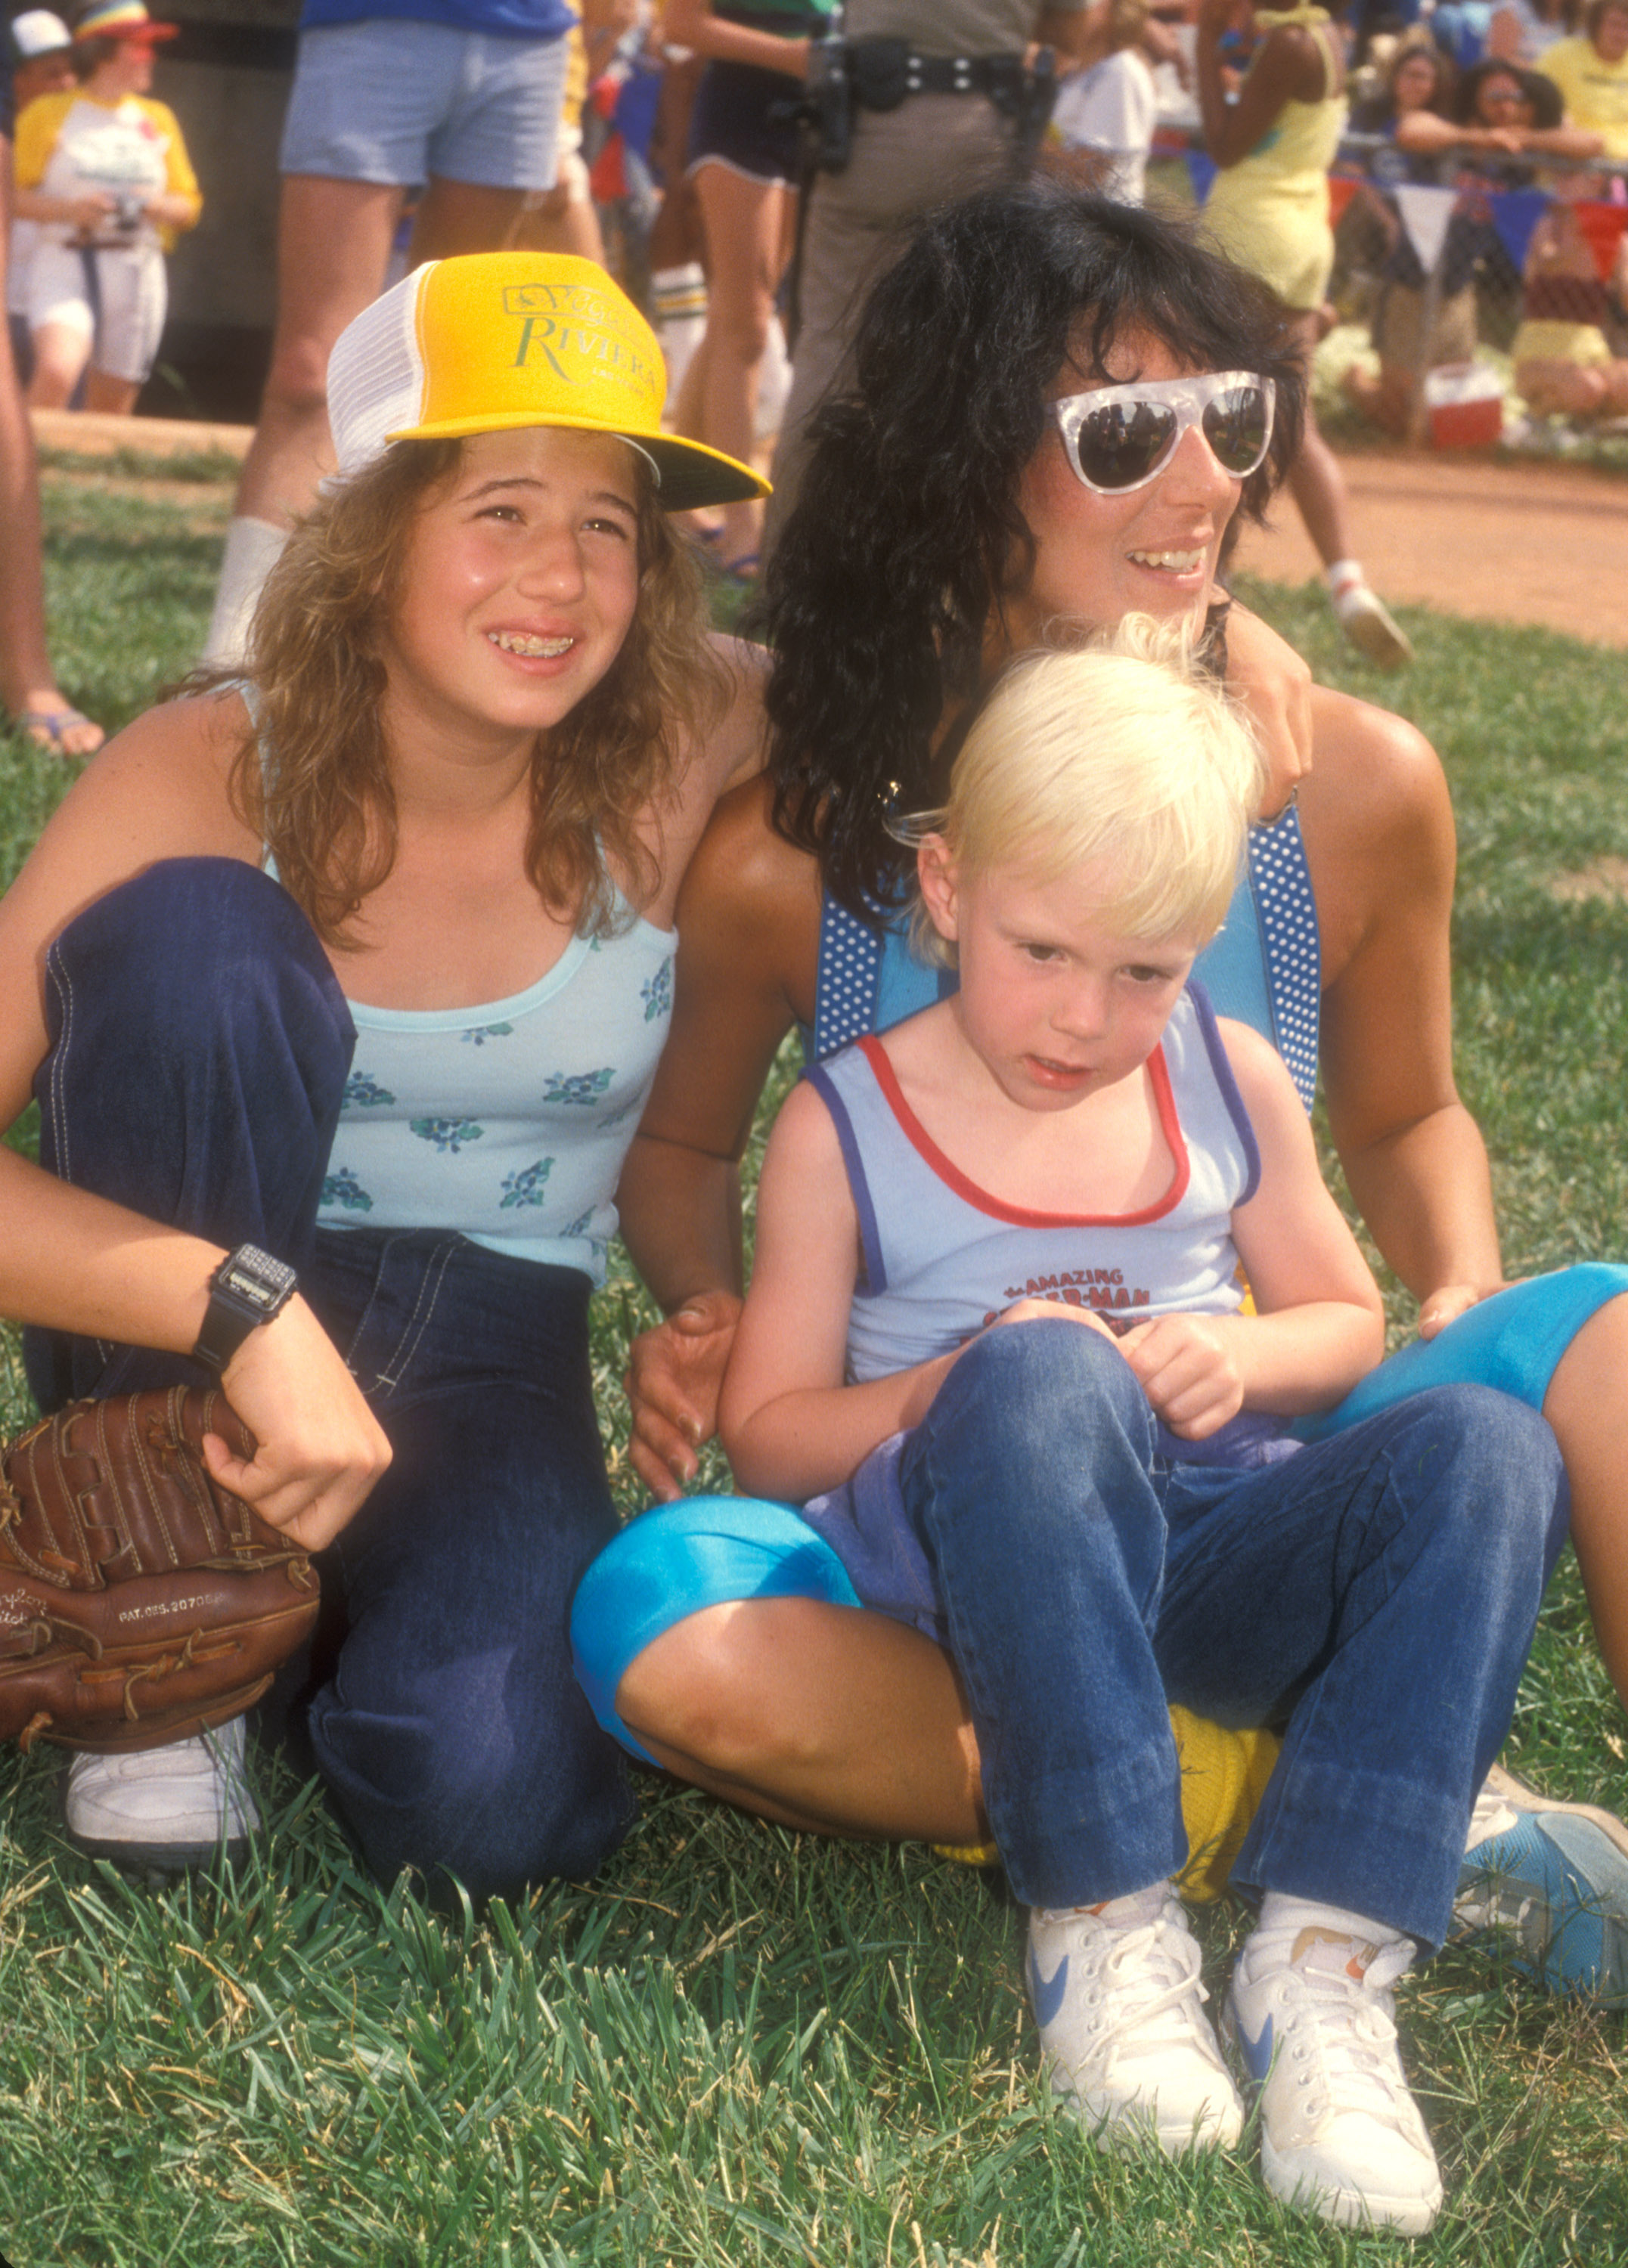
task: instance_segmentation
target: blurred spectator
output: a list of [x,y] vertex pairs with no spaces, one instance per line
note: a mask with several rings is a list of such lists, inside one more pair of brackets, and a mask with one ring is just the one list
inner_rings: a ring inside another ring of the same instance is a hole
[[527,193],[553,188],[566,63],[565,37],[577,18],[570,0],[305,0],[294,79],[281,149],[277,308],[270,364],[255,434],[239,484],[206,650],[208,660],[226,666],[239,659],[260,589],[295,516],[307,509],[334,461],[324,393],[328,353],[340,331],[380,292],[406,192],[423,183],[409,261],[501,247],[510,241]]
[[669,414],[674,411],[689,367],[705,335],[707,306],[704,238],[695,185],[687,173],[690,117],[705,63],[702,58],[663,41],[662,74],[649,151],[650,169],[663,195],[652,227],[647,247],[652,300],[652,314],[667,364]]
[[1385,69],[1381,92],[1353,112],[1350,124],[1357,133],[1387,136],[1390,147],[1374,152],[1367,160],[1369,183],[1361,193],[1381,223],[1388,247],[1373,312],[1371,337],[1381,364],[1377,379],[1357,364],[1345,373],[1344,389],[1362,413],[1397,438],[1406,436],[1422,368],[1472,359],[1477,345],[1476,266],[1484,233],[1469,214],[1455,210],[1443,247],[1440,298],[1427,353],[1421,356],[1425,273],[1390,192],[1399,186],[1439,186],[1448,173],[1448,161],[1464,144],[1446,114],[1453,80],[1452,64],[1421,28],[1399,40]]
[[1546,74],[1488,57],[1465,75],[1455,92],[1451,110],[1457,130],[1477,154],[1477,171],[1503,188],[1529,186],[1537,177],[1537,167],[1526,160],[1544,156],[1589,158],[1602,154],[1605,139],[1599,131],[1567,119],[1558,88]]
[[1604,154],[1615,159],[1628,159],[1628,0],[1589,0],[1583,15],[1583,35],[1559,41],[1543,55],[1539,68],[1558,87],[1568,120],[1574,126],[1598,130],[1603,138]]
[[179,126],[168,107],[150,98],[156,46],[175,36],[175,26],[151,22],[142,0],[98,0],[81,18],[73,36],[73,62],[79,85],[40,97],[18,118],[15,158],[17,212],[39,228],[30,259],[26,306],[34,366],[26,397],[33,407],[63,409],[85,376],[85,407],[94,412],[129,414],[157,357],[167,304],[165,257],[179,233],[195,225],[203,204]]
[[1628,416],[1628,360],[1614,353],[1607,334],[1618,307],[1628,287],[1628,234],[1619,236],[1611,284],[1600,276],[1594,252],[1579,222],[1575,199],[1597,190],[1597,181],[1585,175],[1557,185],[1553,202],[1532,233],[1525,263],[1522,320],[1513,346],[1515,385],[1533,416],[1584,421]]
[[1578,0],[1501,0],[1495,9],[1485,45],[1487,55],[1532,68],[1547,51],[1575,29]]
[[[766,536],[771,546],[794,502],[802,465],[806,422],[827,392],[840,385],[858,314],[871,286],[902,251],[912,223],[937,203],[1029,166],[1044,122],[1044,85],[1023,68],[1031,42],[1068,62],[1088,60],[1102,49],[1087,0],[848,0],[843,19],[851,89],[848,161],[816,173],[805,216],[798,271],[798,313],[792,384],[774,461]],[[855,68],[853,58],[869,54],[871,68]]]
[[[0,702],[13,725],[36,745],[66,758],[91,755],[102,743],[102,730],[66,701],[56,684],[46,646],[42,584],[39,495],[33,442],[9,350],[0,351],[0,527],[5,534],[0,543]],[[13,132],[12,73],[0,71],[0,284],[4,281],[11,218]]]
[[1486,55],[1493,13],[1493,0],[1439,0],[1428,20],[1433,37],[1460,73],[1471,69]]
[[71,54],[72,34],[63,19],[46,9],[31,9],[11,19],[9,28],[12,48],[11,83],[14,115],[19,115],[29,103],[43,95],[62,91],[76,83]]
[[[1462,182],[1467,165],[1492,185],[1505,188],[1524,187],[1534,176],[1525,158],[1537,155],[1596,155],[1599,138],[1562,125],[1558,94],[1550,83],[1514,65],[1489,59],[1476,66],[1450,94],[1451,67],[1421,33],[1400,43],[1386,71],[1387,92],[1352,115],[1359,132],[1388,134],[1394,146],[1369,159],[1370,180],[1387,191],[1404,184],[1450,186]],[[1439,305],[1427,356],[1420,353],[1426,275],[1394,201],[1384,199],[1389,246],[1374,317],[1374,343],[1381,363],[1378,379],[1355,367],[1345,375],[1345,390],[1364,413],[1399,438],[1406,433],[1425,369],[1474,359],[1477,342],[1477,279],[1512,291],[1517,280],[1482,199],[1464,195],[1452,213],[1440,256]]]
[[[1253,12],[1261,37],[1234,102],[1227,99],[1221,45],[1229,26],[1234,0],[1198,0],[1197,55],[1199,100],[1207,151],[1219,169],[1204,210],[1203,225],[1218,246],[1267,285],[1280,304],[1307,364],[1324,328],[1323,302],[1334,259],[1327,175],[1346,122],[1344,50],[1327,10],[1311,5]],[[1409,642],[1372,588],[1354,552],[1344,479],[1308,403],[1303,444],[1288,474],[1289,487],[1323,564],[1333,609],[1347,637],[1378,666],[1400,669],[1412,659]]]
[[1149,20],[1149,0],[1108,0],[1105,22],[1108,51],[1100,61],[1064,77],[1059,85],[1052,123],[1064,149],[1098,151],[1109,159],[1094,185],[1104,195],[1134,205],[1144,202],[1145,168],[1157,117],[1158,98],[1153,73],[1140,45]]
[[590,89],[608,64],[620,40],[638,23],[638,0],[580,0],[582,19],[567,35],[567,67],[560,120],[557,175],[552,188],[527,192],[522,215],[510,240],[517,247],[574,254],[605,264],[605,247],[590,188],[589,170],[584,156],[584,113]]
[[[11,24],[11,97],[17,115],[41,96],[62,91],[77,84],[71,56],[71,34],[63,19],[45,9],[34,9],[14,18]],[[14,218],[11,225],[6,303],[8,328],[19,375],[25,383],[33,366],[26,316],[26,279],[33,247],[38,235],[38,223]]]
[[652,174],[652,141],[665,78],[659,40],[652,20],[642,20],[637,32],[623,34],[608,66],[592,83],[584,121],[590,189],[607,248],[607,266],[645,314],[656,320],[656,295],[652,288],[651,244],[664,200]]
[[[695,184],[706,247],[708,300],[705,330],[679,398],[677,430],[738,460],[751,460],[756,441],[758,390],[777,314],[776,299],[791,248],[799,164],[797,131],[789,114],[807,73],[811,42],[828,29],[836,0],[760,0],[755,8],[724,4],[724,0],[668,0],[664,24],[669,40],[706,59],[691,114],[687,174]],[[754,500],[723,506],[715,532],[721,572],[742,582],[755,578],[763,505]]]

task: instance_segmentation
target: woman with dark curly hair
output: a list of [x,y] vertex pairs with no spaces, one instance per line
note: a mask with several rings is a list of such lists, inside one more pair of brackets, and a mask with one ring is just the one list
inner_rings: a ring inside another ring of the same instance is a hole
[[[626,1237],[668,1319],[635,1347],[633,1462],[657,1497],[672,1498],[694,1476],[740,1307],[739,1160],[776,1049],[797,1024],[815,1056],[914,1012],[947,980],[914,961],[892,917],[907,859],[893,820],[939,804],[961,722],[1007,657],[1138,613],[1211,626],[1229,652],[1228,678],[1276,731],[1268,821],[1252,833],[1249,877],[1199,973],[1221,1009],[1271,1036],[1309,1101],[1318,1074],[1346,1178],[1382,1255],[1421,1303],[1421,1329],[1450,1354],[1507,1318],[1484,1148],[1453,1083],[1448,930],[1455,863],[1452,813],[1438,760],[1411,725],[1343,695],[1265,676],[1282,648],[1215,587],[1221,544],[1238,509],[1259,510],[1298,438],[1299,377],[1283,325],[1256,287],[1160,217],[1041,184],[991,191],[936,216],[866,303],[852,391],[821,412],[807,482],[770,574],[771,765],[722,802],[684,889],[674,1032],[618,1194]],[[682,1565],[630,1565],[668,1515],[634,1523],[578,1598],[578,1647],[596,1705],[672,1769],[768,1815],[828,1830],[969,1844],[984,1838],[977,1742],[946,1655],[913,1629],[840,1607],[817,1555],[755,1543],[717,1498],[676,1510]],[[1619,1490],[1609,1413],[1628,1353],[1621,1270],[1558,1278],[1570,1307],[1524,1372],[1571,1459],[1574,1530],[1612,1669],[1628,1680],[1628,1609],[1610,1548]],[[1270,435],[1252,409],[1267,379],[1278,396]]]
[[[749,470],[659,431],[665,376],[651,331],[604,272],[583,259],[503,253],[427,264],[357,320],[336,343],[328,387],[339,472],[268,580],[242,681],[207,681],[123,732],[65,799],[0,909],[5,1123],[39,1095],[41,1164],[0,1152],[0,1309],[26,1323],[28,1377],[42,1406],[217,1376],[259,1446],[249,1462],[206,1445],[217,1477],[322,1557],[327,1633],[289,1705],[369,1867],[456,1877],[475,1899],[597,1865],[630,1815],[620,1763],[571,1681],[565,1609],[576,1577],[614,1528],[589,1378],[586,1312],[615,1225],[614,1185],[667,1026],[678,881],[721,786],[757,760],[756,720],[710,648],[696,570],[662,512],[759,490]],[[171,1868],[252,1828],[239,1719],[223,1734],[70,1767],[67,1826],[82,1845],[124,1862]]]
[[[1025,257],[1012,257],[1013,202],[999,193],[925,232],[897,276],[883,282],[868,310],[857,392],[827,406],[785,559],[770,566],[763,618],[775,659],[765,698],[774,746],[775,821],[788,840],[817,855],[828,892],[862,919],[868,902],[890,900],[912,860],[887,828],[889,806],[907,812],[939,799],[954,750],[943,711],[969,702],[999,655],[1043,642],[1050,627],[1079,617],[1079,603],[1035,530],[1054,469],[1047,395],[1070,361],[1105,374],[1136,341],[1176,371],[1252,372],[1275,387],[1277,413],[1269,421],[1240,388],[1221,388],[1204,409],[1204,427],[1241,447],[1247,431],[1256,460],[1235,486],[1241,510],[1257,519],[1299,442],[1303,396],[1280,323],[1263,298],[1172,226],[1130,209],[1038,193],[1024,203]],[[1094,593],[1094,618],[1200,605],[1208,587],[1208,557],[1130,540],[1170,514],[1168,476],[1123,490],[1127,530],[1115,591]],[[1096,414],[1115,422],[1102,446],[1131,466],[1158,456],[1170,412],[1133,398]],[[954,403],[946,394],[946,353],[959,381]]]

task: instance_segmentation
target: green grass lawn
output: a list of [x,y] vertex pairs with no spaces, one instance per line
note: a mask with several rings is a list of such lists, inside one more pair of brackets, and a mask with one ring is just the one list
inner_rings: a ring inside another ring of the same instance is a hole
[[[593,1886],[549,1886],[519,1908],[451,1922],[360,1880],[317,1792],[266,1764],[270,1832],[249,1869],[152,1896],[70,1850],[57,1822],[55,1753],[0,1754],[0,2246],[13,2268],[52,2262],[202,2268],[229,2255],[251,2264],[874,2263],[892,2268],[1154,2268],[1393,2260],[1397,2242],[1293,2220],[1264,2195],[1249,2157],[1178,2167],[1100,2158],[1043,2099],[1020,1983],[1021,1918],[997,1884],[923,1850],[837,1845],[760,1827],[698,1796],[648,1785],[634,1833]],[[1512,1272],[1622,1249],[1622,1067],[1628,1057],[1628,910],[1611,878],[1628,874],[1628,718],[1620,660],[1545,633],[1477,628],[1403,608],[1420,661],[1399,688],[1347,659],[1320,600],[1263,589],[1249,593],[1330,679],[1403,706],[1443,751],[1461,812],[1459,1022],[1463,1086],[1489,1132]],[[1628,2132],[1624,2018],[1542,1998],[1480,1953],[1452,1949],[1403,1992],[1407,2056],[1443,2161],[1448,2205],[1412,2259],[1516,2267],[1628,2259]],[[48,480],[54,635],[67,691],[110,722],[131,716],[188,666],[203,631],[227,492],[203,478],[144,487],[139,464],[94,482],[61,468]],[[1602,1675],[1569,1562],[1554,1586],[1509,1754],[1556,1792],[1628,1805],[1624,1718]],[[66,780],[63,770],[0,735],[0,863],[8,880]],[[598,1303],[593,1348],[612,1457],[622,1435],[619,1375],[644,1300],[623,1262]],[[1240,1916],[1211,1908],[1199,1924],[1218,1985]],[[7,1420],[26,1415],[13,1341],[5,1341]]]

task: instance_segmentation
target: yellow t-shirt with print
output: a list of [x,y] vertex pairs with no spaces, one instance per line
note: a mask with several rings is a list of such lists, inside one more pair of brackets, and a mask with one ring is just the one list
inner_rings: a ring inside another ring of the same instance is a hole
[[[112,103],[99,102],[81,87],[41,96],[26,107],[17,123],[13,173],[17,187],[68,197],[98,188],[112,195],[172,194],[188,197],[194,210],[185,226],[194,225],[202,209],[202,198],[178,123],[168,107],[148,97],[127,95]],[[171,224],[143,231],[167,253],[180,232]],[[64,225],[46,223],[41,230],[67,240],[75,232]]]
[[1578,36],[1558,42],[1541,57],[1536,68],[1559,88],[1570,123],[1598,132],[1604,137],[1606,156],[1628,160],[1628,55],[1613,63],[1602,60],[1587,37]]

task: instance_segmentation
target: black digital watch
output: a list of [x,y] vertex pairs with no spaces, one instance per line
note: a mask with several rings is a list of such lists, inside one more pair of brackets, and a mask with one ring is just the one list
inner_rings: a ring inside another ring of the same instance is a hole
[[276,1317],[297,1289],[296,1270],[254,1245],[243,1244],[227,1256],[210,1278],[210,1300],[204,1322],[193,1351],[193,1358],[219,1375],[252,1330]]

